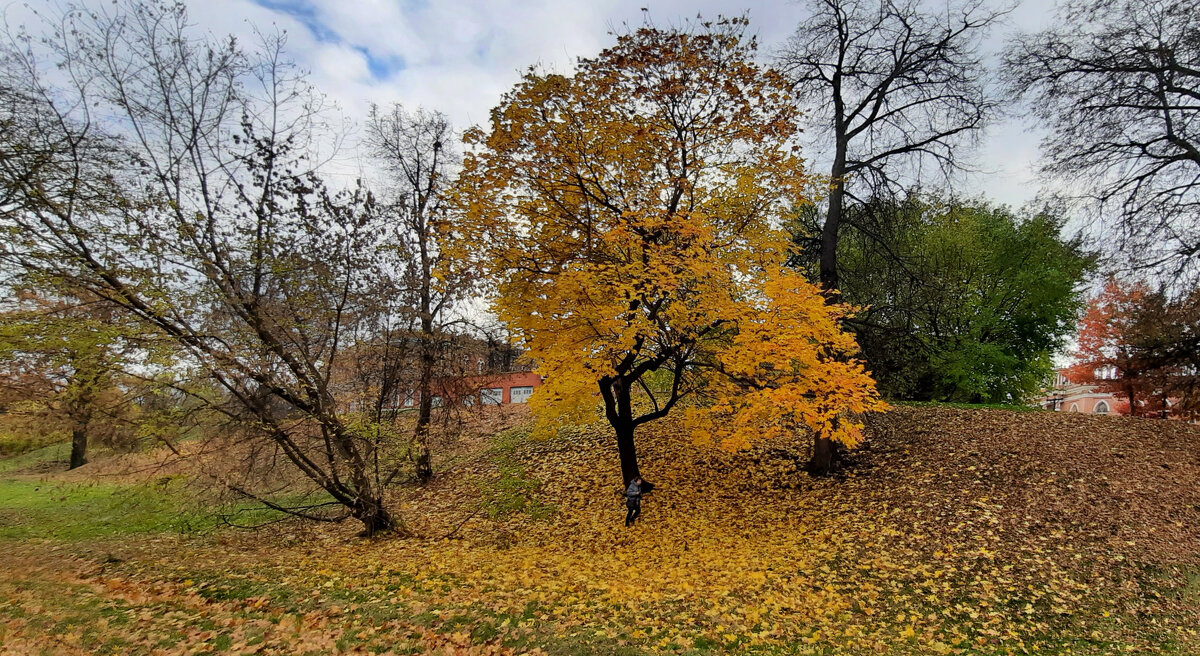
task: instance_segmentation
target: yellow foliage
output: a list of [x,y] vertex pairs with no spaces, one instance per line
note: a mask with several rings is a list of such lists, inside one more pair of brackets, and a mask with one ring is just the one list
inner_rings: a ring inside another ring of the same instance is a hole
[[[658,483],[635,527],[625,528],[606,425],[572,426],[553,440],[527,440],[522,430],[462,452],[435,485],[395,487],[396,499],[422,509],[409,524],[422,538],[353,539],[357,526],[284,523],[258,532],[218,531],[205,536],[131,535],[90,543],[6,539],[0,563],[0,653],[91,654],[107,650],[138,654],[254,653],[284,655],[312,653],[483,654],[569,653],[894,655],[1040,653],[1200,653],[1195,617],[1196,532],[1171,520],[1194,512],[1197,428],[1186,424],[1035,413],[907,407],[873,424],[870,443],[843,480],[814,479],[778,465],[805,453],[807,442],[799,437],[734,454],[698,447],[670,416],[648,428],[644,446]],[[501,475],[509,458],[536,484],[520,491],[554,513],[474,513],[481,477]],[[1112,454],[1132,443],[1157,463],[1168,457],[1187,476],[1165,481],[1158,467],[1132,467]],[[5,508],[10,530],[34,518]],[[1138,490],[1143,503],[1130,504],[1124,490]]]
[[491,115],[491,131],[473,129],[457,195],[460,212],[451,228],[456,256],[472,259],[494,284],[493,306],[548,378],[531,400],[542,430],[594,416],[601,397],[611,424],[632,427],[665,415],[684,398],[688,422],[698,436],[732,450],[804,428],[852,447],[860,437],[856,414],[884,408],[866,371],[854,357],[857,345],[838,325],[850,308],[826,302],[819,289],[785,265],[792,248],[782,220],[809,201],[812,184],[794,145],[795,111],[782,77],[753,63],[753,44],[743,39],[744,20],[734,18],[688,32],[640,28],[594,59],[581,60],[573,77],[530,72]]

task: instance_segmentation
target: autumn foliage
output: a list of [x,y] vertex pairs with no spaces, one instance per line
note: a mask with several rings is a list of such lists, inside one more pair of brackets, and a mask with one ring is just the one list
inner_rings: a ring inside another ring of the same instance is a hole
[[1092,385],[1121,399],[1114,411],[1119,414],[1143,415],[1164,413],[1169,409],[1155,360],[1147,347],[1154,335],[1156,308],[1162,306],[1162,297],[1142,282],[1125,282],[1110,276],[1099,294],[1091,300],[1079,324],[1078,345],[1074,363],[1066,373],[1072,381]]
[[1200,402],[1195,391],[1199,388],[1200,340],[1195,329],[1200,311],[1200,291],[1173,297],[1140,281],[1128,282],[1110,277],[1101,292],[1090,303],[1080,323],[1076,361],[1067,374],[1073,381],[1093,385],[1122,399],[1116,410],[1119,414],[1194,417]]
[[1145,364],[1139,361],[1130,340],[1134,328],[1137,307],[1151,292],[1143,283],[1125,285],[1115,278],[1109,278],[1101,292],[1091,300],[1079,324],[1077,349],[1074,362],[1068,371],[1068,377],[1074,382],[1093,385],[1103,391],[1110,392],[1122,398],[1125,412],[1137,408],[1136,400],[1145,400],[1148,391],[1139,382]]
[[883,408],[869,375],[855,358],[856,344],[837,324],[850,308],[826,304],[818,289],[785,265],[790,246],[780,219],[808,201],[811,182],[793,143],[796,113],[783,78],[752,63],[755,44],[744,37],[745,19],[725,19],[684,30],[637,29],[595,58],[580,60],[573,76],[529,72],[492,113],[490,131],[470,130],[459,194],[459,251],[476,259],[494,285],[494,307],[548,377],[532,401],[543,429],[594,414],[599,395],[616,434],[626,480],[638,473],[632,433],[637,426],[664,416],[682,402],[695,435],[732,450],[802,429],[852,446],[860,437],[855,414]]
[[[202,535],[122,534],[91,544],[34,538],[4,540],[3,535],[43,535],[70,526],[25,523],[46,509],[6,504],[0,532],[0,652],[18,654],[342,654],[719,656],[737,655],[960,656],[1200,653],[1194,576],[1200,545],[1200,428],[1181,422],[1134,421],[1067,413],[900,407],[870,421],[869,440],[856,454],[857,467],[835,484],[808,478],[786,454],[806,448],[800,437],[732,453],[695,446],[673,416],[647,426],[643,447],[661,487],[645,501],[645,515],[637,530],[625,530],[616,497],[595,492],[619,474],[606,423],[572,426],[551,440],[530,439],[524,427],[480,441],[430,485],[393,487],[397,507],[421,507],[410,528],[430,538],[353,540],[354,525],[285,522],[257,531],[216,531]],[[32,482],[0,473],[0,492],[37,484],[56,506],[79,503],[81,473],[62,473]],[[78,522],[111,522],[85,505],[64,516]],[[163,472],[140,463],[147,488],[156,489]],[[489,512],[468,517],[465,504],[487,501]],[[523,501],[495,504],[500,489]]]

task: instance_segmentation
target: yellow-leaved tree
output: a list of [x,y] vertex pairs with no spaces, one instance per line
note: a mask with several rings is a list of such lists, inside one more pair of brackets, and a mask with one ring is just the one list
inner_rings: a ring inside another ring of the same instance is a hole
[[732,449],[808,427],[818,437],[853,445],[859,437],[858,413],[884,408],[868,374],[854,357],[857,344],[838,325],[848,307],[826,303],[818,289],[786,265],[790,238],[780,227],[783,216],[805,203],[811,182],[794,147],[795,111],[782,77],[753,63],[754,41],[745,37],[746,18],[733,18],[668,30],[646,26],[624,35],[596,58],[580,60],[573,76],[529,72],[491,114],[491,131],[469,130],[454,226],[460,256],[475,258],[494,286],[493,306],[547,378],[531,399],[540,428],[594,413],[600,403],[615,432],[624,482],[640,475],[634,439],[635,428],[680,408],[699,437]]

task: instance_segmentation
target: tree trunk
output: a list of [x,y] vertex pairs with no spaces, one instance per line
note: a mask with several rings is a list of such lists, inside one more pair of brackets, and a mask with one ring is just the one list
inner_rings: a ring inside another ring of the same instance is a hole
[[429,236],[423,218],[424,214],[419,214],[417,229],[422,271],[420,303],[421,337],[420,366],[420,391],[421,399],[415,437],[416,460],[415,473],[419,483],[424,484],[429,482],[433,475],[429,445],[429,426],[431,422],[432,406],[432,383],[433,373],[436,362],[434,320],[432,305],[432,264],[428,247]]
[[829,209],[822,228],[820,255],[820,283],[823,290],[830,292],[837,290],[840,282],[837,267],[837,249],[841,219],[843,214],[844,192],[840,183],[835,182],[829,197]]
[[601,378],[598,384],[605,406],[605,414],[616,435],[618,454],[622,472],[623,485],[627,486],[635,478],[640,477],[634,434],[636,426],[634,419],[630,391],[626,382],[619,376]]
[[93,414],[93,405],[101,376],[96,365],[77,370],[68,393],[67,414],[73,419],[72,440],[69,469],[73,469],[87,464],[86,451],[87,453],[89,428]]
[[[423,485],[433,479],[433,464],[430,457],[430,425],[433,415],[433,389],[432,378],[430,374],[432,367],[425,367],[425,354],[421,354],[421,369],[420,394],[421,400],[416,411],[416,432],[413,436],[413,448],[416,452],[416,480]],[[426,337],[422,335],[420,340],[424,343]]]
[[429,426],[431,422],[432,402],[431,383],[423,381],[420,387],[420,398],[417,425],[414,437],[414,448],[416,452],[415,465],[415,473],[419,483],[424,484],[430,481],[433,475],[429,442]]
[[634,427],[631,422],[618,422],[614,427],[617,438],[617,445],[624,485],[627,486],[635,478],[640,477],[640,473],[634,438]]
[[414,437],[414,448],[416,452],[415,465],[415,474],[419,483],[424,484],[429,482],[432,478],[433,474],[429,444],[429,428],[432,416],[432,372],[433,368],[432,357],[432,346],[428,343],[433,337],[423,330],[421,338],[420,370],[418,416]]
[[428,443],[428,428],[417,432],[415,448],[417,452],[415,466],[415,472],[418,482],[422,484],[428,483],[432,478],[433,474],[430,449]]
[[354,509],[352,513],[355,518],[364,524],[363,536],[369,537],[381,532],[389,530],[393,527],[393,521],[383,504],[380,498],[363,499]]
[[[430,295],[427,277],[421,295],[421,326],[419,362],[419,388],[420,400],[414,442],[416,453],[415,472],[418,482],[422,484],[428,483],[432,478],[433,474],[429,444],[429,428],[432,417],[432,382],[435,363],[433,318],[430,309]],[[424,261],[424,247],[422,243],[422,253]]]
[[821,288],[827,293],[827,299],[832,300],[832,293],[839,288],[839,278],[837,264],[837,249],[841,224],[844,211],[844,180],[846,172],[847,144],[843,133],[845,128],[839,118],[836,129],[834,160],[830,172],[832,183],[829,196],[829,208],[822,227],[819,270]]
[[622,470],[623,485],[627,486],[635,478],[640,477],[634,434],[636,426],[633,420],[633,411],[631,399],[630,384],[618,378],[618,383],[612,387],[615,394],[617,416],[615,421],[610,421],[616,431],[618,451]]
[[[837,300],[835,295],[840,283],[837,264],[837,249],[844,206],[844,183],[847,146],[843,135],[844,127],[839,117],[834,160],[831,170],[832,184],[829,197],[829,208],[822,229],[819,270],[820,282],[827,303],[832,303]],[[806,468],[810,475],[823,476],[831,473],[838,457],[838,452],[831,439],[817,436],[815,440],[813,454]]]
[[74,469],[87,464],[86,454],[88,442],[87,429],[86,425],[76,425],[72,432],[72,445],[70,457],[69,469]]
[[831,473],[837,457],[837,451],[836,447],[831,439],[826,437],[817,437],[815,440],[813,454],[806,468],[809,474],[813,476],[824,476]]

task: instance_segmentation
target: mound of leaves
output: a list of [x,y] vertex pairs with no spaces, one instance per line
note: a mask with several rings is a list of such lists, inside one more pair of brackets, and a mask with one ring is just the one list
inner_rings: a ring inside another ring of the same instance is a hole
[[[1060,414],[934,408],[898,408],[873,421],[868,440],[838,477],[813,480],[800,470],[808,443],[764,445],[750,452],[729,455],[701,447],[670,423],[639,435],[643,474],[658,486],[643,502],[643,519],[625,529],[615,445],[604,425],[564,428],[554,439],[535,441],[519,430],[506,432],[427,487],[399,490],[395,502],[423,539],[353,539],[347,529],[278,528],[276,533],[135,549],[103,575],[103,590],[118,576],[149,586],[170,584],[210,599],[206,608],[223,608],[241,597],[261,601],[261,609],[239,608],[208,641],[258,617],[277,625],[292,616],[319,624],[322,636],[345,649],[442,649],[447,653],[519,653],[538,648],[548,653],[959,653],[1196,653],[1200,597],[1200,428],[1179,422]],[[259,653],[288,653],[287,632],[261,624]],[[187,623],[188,603],[171,605],[173,621]]]

